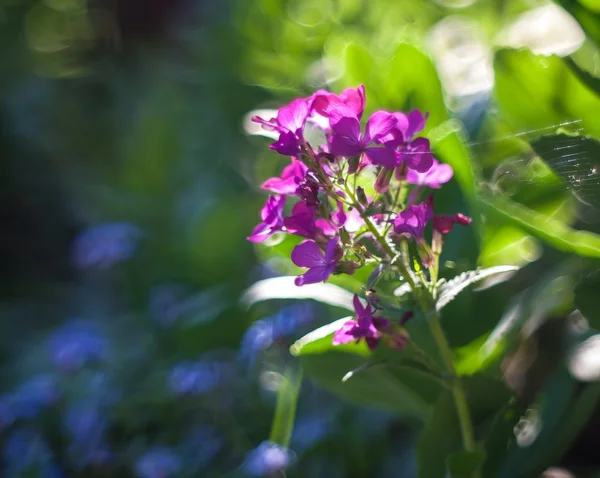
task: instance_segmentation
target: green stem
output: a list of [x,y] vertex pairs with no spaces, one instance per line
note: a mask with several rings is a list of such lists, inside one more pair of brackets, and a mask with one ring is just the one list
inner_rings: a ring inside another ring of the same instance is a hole
[[465,393],[460,380],[456,375],[451,348],[448,343],[440,324],[437,313],[431,316],[429,320],[432,332],[440,351],[445,364],[449,372],[454,378],[452,381],[452,392],[460,425],[463,442],[463,445],[466,451],[474,451],[476,447],[471,419],[466,399]]

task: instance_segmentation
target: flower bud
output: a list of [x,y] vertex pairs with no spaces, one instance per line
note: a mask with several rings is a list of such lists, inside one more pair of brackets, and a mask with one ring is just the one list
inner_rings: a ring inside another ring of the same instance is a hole
[[360,204],[365,207],[368,207],[369,203],[364,190],[362,187],[358,186],[356,190],[357,197]]
[[359,266],[359,264],[353,261],[345,260],[347,261],[340,261],[336,266],[334,272],[334,274],[342,274],[352,275]]
[[348,158],[348,166],[349,166],[348,170],[348,174],[353,174],[357,171],[360,161],[360,156],[354,156],[350,158]]
[[421,239],[422,240],[417,241],[417,250],[422,263],[425,268],[429,268],[434,262],[435,258],[431,249],[425,240]]
[[353,242],[352,241],[348,232],[344,227],[340,227],[339,232],[340,238],[343,245],[349,245]]
[[376,191],[382,194],[387,192],[392,176],[393,170],[385,168],[381,168],[377,176],[374,187]]

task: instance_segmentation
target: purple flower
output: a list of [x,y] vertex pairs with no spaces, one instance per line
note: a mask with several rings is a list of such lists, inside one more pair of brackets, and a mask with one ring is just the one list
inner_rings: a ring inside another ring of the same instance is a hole
[[332,153],[339,156],[351,157],[363,155],[372,164],[392,168],[396,166],[396,155],[393,149],[381,145],[375,146],[369,146],[389,134],[393,129],[397,121],[393,114],[383,111],[376,111],[367,122],[364,137],[361,133],[359,118],[348,108],[340,107],[332,111],[330,120],[333,133],[331,140],[330,148]]
[[454,224],[458,224],[466,226],[471,224],[472,219],[460,213],[453,215],[445,215],[435,216],[433,219],[433,226],[434,230],[444,235],[449,233],[452,229]]
[[365,95],[365,89],[363,85],[359,85],[356,89],[352,88],[347,88],[339,95],[324,90],[320,90],[314,93],[312,104],[311,120],[324,129],[329,129],[329,119],[332,113],[339,107],[346,107],[359,119],[361,118],[364,110],[366,100]]
[[268,441],[264,441],[256,448],[249,452],[243,465],[243,470],[248,474],[254,476],[268,476],[278,471],[282,471],[287,468],[293,459],[293,455],[291,451],[273,442]]
[[90,322],[80,321],[74,321],[67,324],[58,330],[50,337],[49,346],[52,359],[56,366],[65,371],[74,371],[79,369],[91,361],[101,360],[107,357],[108,351],[108,344],[106,338],[101,334],[96,325]]
[[291,102],[290,104],[279,109],[277,118],[273,118],[267,121],[259,117],[253,117],[252,121],[256,122],[262,125],[265,129],[278,131],[280,134],[278,140],[270,145],[270,148],[283,155],[292,156],[296,156],[300,154],[303,140],[303,131],[309,112],[309,101],[304,98],[300,98]]
[[309,270],[296,278],[294,283],[298,286],[325,281],[335,270],[340,258],[340,251],[337,245],[337,238],[333,238],[328,241],[324,254],[314,241],[310,240],[304,242],[294,248],[291,254],[291,258],[294,264],[300,267],[305,267]]
[[17,430],[10,435],[4,443],[3,452],[4,463],[7,469],[5,471],[8,476],[22,476],[22,473],[39,467],[44,468],[52,462],[52,454],[44,439],[39,432],[32,429],[27,428]]
[[419,240],[423,238],[424,229],[426,225],[433,217],[433,209],[429,199],[420,204],[409,206],[408,208],[398,214],[394,220],[394,233],[399,234],[406,233],[413,237],[415,240]]
[[292,157],[291,160],[291,164],[285,167],[282,172],[281,177],[275,177],[268,179],[262,184],[261,189],[284,195],[294,195],[299,194],[299,185],[304,179],[308,168],[300,161]]
[[182,467],[181,459],[171,449],[164,447],[154,447],[149,450],[138,459],[135,464],[135,472],[138,478],[168,478],[176,475],[181,471]]
[[315,222],[315,207],[306,205],[304,201],[300,201],[295,204],[292,210],[292,215],[283,219],[286,232],[296,235],[308,238],[314,238],[317,232],[317,228]]
[[251,325],[245,333],[242,339],[242,343],[240,347],[239,358],[242,363],[247,364],[249,368],[253,367],[258,354],[272,345],[274,338],[274,327],[272,322],[268,320],[258,320]]
[[287,196],[279,195],[274,196],[270,196],[261,211],[261,216],[262,222],[257,225],[252,232],[252,235],[247,238],[250,242],[261,242],[265,240],[276,232],[281,231],[283,224],[283,212]]
[[437,160],[433,159],[433,163],[429,170],[423,173],[420,173],[413,169],[409,169],[406,178],[409,183],[419,186],[425,186],[433,189],[437,189],[441,188],[441,185],[446,183],[453,177],[453,171],[450,165],[439,163]]
[[101,269],[106,269],[131,257],[136,250],[142,234],[139,228],[129,223],[105,223],[88,228],[77,237],[72,247],[72,256],[74,265],[79,269],[88,269],[94,267]]
[[363,306],[358,296],[359,295],[355,295],[353,301],[356,316],[356,320],[350,320],[343,324],[341,328],[334,334],[333,345],[340,345],[354,341],[359,342],[364,339],[371,350],[376,348],[381,338],[381,334],[379,329],[383,329],[389,325],[389,321],[385,318],[373,316],[374,312],[369,304]]
[[0,426],[7,426],[19,419],[35,418],[43,408],[54,405],[60,399],[60,392],[55,377],[48,374],[44,374],[35,376],[24,383],[13,392],[0,398]]

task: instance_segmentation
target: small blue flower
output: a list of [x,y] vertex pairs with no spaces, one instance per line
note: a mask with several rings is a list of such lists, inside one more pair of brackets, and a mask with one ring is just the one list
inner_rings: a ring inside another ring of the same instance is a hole
[[278,471],[282,471],[286,469],[294,459],[293,453],[289,450],[273,442],[268,441],[264,441],[256,448],[249,452],[242,467],[245,473],[252,476],[263,476],[271,474]]
[[136,461],[135,468],[135,472],[138,478],[168,478],[174,476],[181,471],[182,467],[181,459],[171,449],[164,447],[154,447],[146,452]]
[[121,222],[107,223],[92,226],[82,232],[76,239],[72,247],[72,254],[74,265],[79,269],[86,269],[91,268],[106,269],[133,256],[142,235],[141,230],[132,224]]
[[297,419],[295,424],[291,440],[292,447],[298,452],[307,450],[313,446],[324,440],[331,431],[331,421],[329,417],[324,415],[311,415]]
[[99,329],[97,325],[91,322],[77,320],[68,323],[59,329],[50,337],[49,346],[51,357],[56,366],[65,371],[76,371],[90,362],[97,361],[105,359],[108,354],[108,342]]
[[50,463],[52,459],[52,454],[43,438],[37,431],[30,429],[19,429],[12,433],[7,439],[4,444],[3,453],[4,462],[8,470],[15,474],[31,469],[38,466]]
[[186,462],[196,470],[206,467],[214,457],[223,447],[225,443],[222,437],[221,438],[212,427],[202,426],[194,429],[186,436],[181,446],[182,452],[186,457]]
[[242,339],[242,343],[240,347],[239,356],[240,362],[245,363],[250,369],[254,366],[258,354],[271,346],[274,340],[274,330],[272,321],[266,320],[258,320],[251,325],[247,330]]
[[63,417],[63,424],[65,431],[71,440],[71,444],[69,448],[69,453],[75,465],[79,468],[83,468],[90,464],[100,464],[105,463],[111,459],[111,453],[105,441],[105,434],[108,426],[108,422],[106,417],[99,408],[96,402],[76,402],[68,407]]
[[36,417],[42,409],[53,405],[60,399],[60,392],[55,377],[48,374],[42,374],[33,377],[22,384],[10,393],[0,397],[0,427],[8,427],[17,420],[22,419],[31,419]]
[[168,385],[170,390],[177,395],[200,395],[208,392],[215,388],[229,373],[230,371],[226,365],[218,362],[198,361],[185,361],[174,366],[171,371],[168,378]]
[[287,336],[297,332],[299,329],[308,324],[315,318],[315,310],[311,303],[301,303],[288,307],[282,309],[270,319],[273,323],[274,334],[276,338]]

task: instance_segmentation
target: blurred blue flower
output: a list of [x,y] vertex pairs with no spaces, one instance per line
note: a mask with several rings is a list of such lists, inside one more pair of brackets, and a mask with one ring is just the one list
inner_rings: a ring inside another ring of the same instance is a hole
[[182,311],[180,305],[189,291],[181,285],[175,284],[167,284],[156,287],[152,292],[150,298],[148,307],[150,316],[159,324],[166,327],[170,326],[176,322]]
[[261,320],[256,321],[249,327],[244,335],[240,349],[239,355],[240,361],[247,364],[251,369],[254,365],[258,354],[271,346],[273,342],[283,337],[288,336],[296,332],[305,325],[311,322],[315,316],[315,310],[312,304],[308,303],[300,303],[282,309],[273,315]]
[[294,459],[293,453],[289,450],[273,442],[268,441],[264,441],[256,448],[248,453],[245,461],[242,466],[245,473],[254,476],[263,476],[271,474],[277,471],[282,471],[286,469]]
[[168,386],[171,391],[178,395],[199,395],[210,391],[216,387],[221,381],[229,377],[232,371],[228,365],[220,362],[198,361],[185,361],[176,365],[172,368],[168,378]]
[[298,452],[303,452],[314,446],[326,438],[332,432],[332,425],[330,417],[322,414],[314,414],[299,418],[296,422],[291,439],[291,447]]
[[193,469],[197,470],[205,467],[224,446],[225,442],[212,427],[206,426],[200,426],[193,429],[184,439],[181,446],[182,452],[186,457],[186,460]]
[[43,408],[54,405],[60,399],[60,393],[57,382],[55,377],[49,374],[41,374],[31,378],[22,384],[10,393],[0,397],[0,427],[6,427],[11,425],[15,421],[19,419],[28,419],[35,418]]
[[182,470],[181,458],[168,448],[164,447],[154,447],[146,452],[136,461],[135,468],[135,472],[138,478],[168,478],[174,476]]
[[82,321],[72,321],[60,328],[50,337],[49,344],[50,354],[55,365],[61,369],[67,371],[75,371],[92,361],[102,360],[108,355],[108,342],[96,325],[92,322]]
[[63,424],[65,431],[71,440],[71,444],[69,448],[69,453],[77,467],[82,468],[90,464],[100,464],[105,463],[111,459],[111,453],[105,442],[105,435],[108,425],[107,419],[96,403],[88,402],[77,402],[68,406],[65,412],[63,419]]
[[131,224],[122,222],[106,223],[92,226],[82,232],[75,240],[72,247],[72,257],[75,266],[80,269],[96,268],[106,269],[131,257],[137,248],[142,233],[139,228]]
[[3,449],[3,455],[4,463],[9,474],[18,474],[36,467],[49,464],[52,460],[52,453],[41,435],[36,431],[32,429],[20,429],[15,431],[6,439]]

